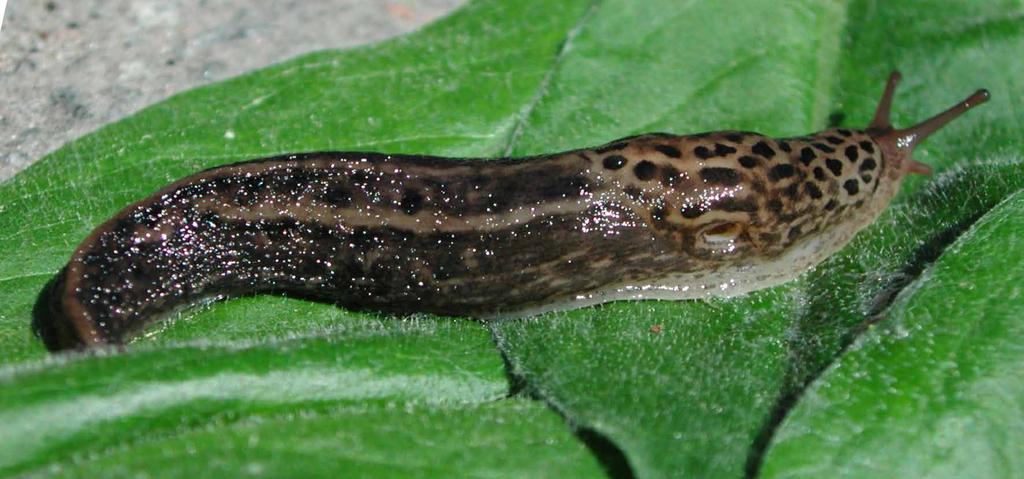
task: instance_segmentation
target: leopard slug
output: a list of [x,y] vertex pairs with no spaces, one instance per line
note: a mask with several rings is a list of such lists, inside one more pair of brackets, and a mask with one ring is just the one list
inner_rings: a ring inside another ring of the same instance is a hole
[[123,343],[150,323],[198,301],[272,292],[324,301],[347,307],[403,314],[417,312],[484,318],[529,315],[625,299],[685,299],[736,295],[788,281],[835,252],[884,211],[907,173],[929,174],[929,167],[910,158],[914,146],[951,120],[990,97],[982,89],[941,114],[907,129],[893,129],[889,113],[899,73],[892,73],[871,124],[864,130],[835,128],[802,137],[774,139],[750,132],[728,131],[682,136],[654,133],[624,138],[599,147],[539,156],[482,161],[411,155],[347,152],[293,154],[221,166],[186,177],[129,206],[93,231],[41,293],[34,309],[34,329],[50,350]]

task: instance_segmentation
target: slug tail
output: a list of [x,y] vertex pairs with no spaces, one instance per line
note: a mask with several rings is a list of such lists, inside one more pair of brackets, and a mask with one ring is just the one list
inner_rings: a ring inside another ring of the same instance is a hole
[[62,294],[66,286],[67,268],[65,267],[46,284],[42,292],[38,297],[32,312],[32,330],[50,352],[84,348],[85,342],[80,336],[78,329],[74,323],[64,310]]

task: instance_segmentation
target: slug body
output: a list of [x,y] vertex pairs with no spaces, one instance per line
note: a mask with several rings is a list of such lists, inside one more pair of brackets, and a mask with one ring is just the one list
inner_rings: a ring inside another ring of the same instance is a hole
[[835,252],[883,211],[908,172],[927,173],[927,167],[910,159],[911,148],[926,136],[988,96],[983,90],[934,118],[910,129],[894,130],[888,120],[893,90],[900,76],[892,74],[874,121],[866,130],[831,129],[802,138],[772,139],[758,134],[728,131],[687,136],[648,134],[622,139],[600,147],[526,158],[473,161],[423,156],[331,152],[289,155],[217,167],[183,179],[130,206],[96,229],[41,294],[35,309],[35,330],[51,350],[124,342],[149,323],[187,305],[213,298],[274,292],[326,301],[349,307],[399,313],[423,312],[472,317],[521,316],[621,299],[685,299],[736,295],[788,281]]

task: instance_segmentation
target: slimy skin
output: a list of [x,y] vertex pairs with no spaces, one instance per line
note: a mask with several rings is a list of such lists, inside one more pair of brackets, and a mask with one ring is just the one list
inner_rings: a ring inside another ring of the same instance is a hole
[[915,127],[896,131],[889,123],[889,109],[898,74],[891,75],[874,121],[866,130],[831,129],[804,137],[775,139],[753,133],[729,131],[684,136],[656,133],[626,138],[598,147],[533,157],[485,161],[373,153],[332,152],[289,155],[217,167],[185,178],[126,208],[93,231],[41,293],[34,312],[34,329],[51,351],[123,343],[149,324],[195,302],[234,296],[270,293],[315,299],[353,308],[404,314],[416,312],[485,318],[523,316],[623,299],[688,299],[736,295],[788,281],[838,250],[885,209],[907,173],[928,173],[928,167],[909,158],[914,145],[944,124],[989,97],[983,89],[945,112]]

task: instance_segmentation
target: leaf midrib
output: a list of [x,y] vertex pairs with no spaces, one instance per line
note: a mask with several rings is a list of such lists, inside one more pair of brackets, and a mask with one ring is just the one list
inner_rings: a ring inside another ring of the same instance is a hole
[[596,12],[602,2],[601,0],[591,0],[589,5],[572,27],[567,30],[560,47],[530,101],[526,103],[517,116],[516,122],[511,129],[502,154],[506,157],[511,156],[518,140],[522,137],[531,115],[549,91],[553,78],[564,62],[565,58],[572,48],[572,43]]

